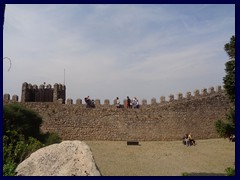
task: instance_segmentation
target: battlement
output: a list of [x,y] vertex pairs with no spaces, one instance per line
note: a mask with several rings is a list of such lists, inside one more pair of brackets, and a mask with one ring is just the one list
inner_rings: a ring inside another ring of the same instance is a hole
[[[191,92],[186,92],[185,98],[182,93],[178,93],[177,95],[177,99],[175,99],[173,94],[170,94],[169,97],[168,101],[167,101],[165,96],[161,96],[159,102],[157,102],[157,100],[155,97],[151,99],[151,101],[149,105],[153,105],[160,104],[169,103],[179,101],[196,99],[197,98],[201,98],[209,96],[218,94],[224,92],[224,91],[221,86],[217,86],[215,91],[214,87],[207,88],[209,89],[204,88],[201,90],[201,94],[200,91],[198,89],[194,91],[194,95],[191,94]],[[98,106],[106,106],[115,105],[117,101],[114,99],[112,104],[111,104],[109,99],[105,99],[103,102],[103,105],[100,100],[101,99],[95,99],[95,105]],[[141,106],[148,105],[148,103],[146,99],[142,99],[142,102],[139,102]],[[83,100],[80,98],[79,97],[76,101],[77,106],[78,105],[82,105],[83,104]],[[67,100],[67,104],[73,104],[73,100],[70,98],[68,99]],[[127,99],[124,99],[122,104],[126,104]]]
[[[50,84],[46,85],[46,86],[42,84],[38,87],[37,85],[32,85],[25,82],[22,86],[22,97],[21,102],[56,102],[61,104],[65,104],[66,90],[66,86],[64,85],[55,83],[53,89]],[[193,96],[191,92],[187,91],[184,97],[182,93],[178,93],[175,100],[175,98],[173,94],[168,95],[168,99],[167,101],[165,96],[160,96],[159,103],[155,97],[151,99],[150,103],[149,105],[146,99],[142,99],[142,101],[138,103],[142,106],[151,105],[162,104],[166,104],[179,101],[183,101],[192,100],[198,98],[202,98],[221,93],[225,92],[224,91],[224,90],[221,86],[217,86],[215,90],[214,87],[206,88],[201,89],[201,91],[197,89],[193,92]],[[100,100],[101,99],[95,99],[95,103],[96,107],[103,106],[107,106],[116,105],[116,99],[114,99],[112,104],[111,104],[109,99],[105,99],[102,104]],[[18,97],[17,95],[13,95],[11,100],[9,94],[4,94],[4,102],[8,102],[10,101],[14,102],[18,102]],[[78,98],[75,103],[77,105],[82,105],[86,103],[80,98]],[[73,99],[69,98],[66,100],[66,104],[69,105],[74,104]],[[122,103],[122,104],[126,104],[127,99],[124,99]]]
[[[21,102],[54,102],[60,100],[58,99],[62,99],[62,103],[65,103],[66,91],[66,86],[61,84],[54,84],[54,85],[53,89],[52,86],[49,84],[45,86],[45,84],[42,84],[38,86],[35,84],[33,85],[29,83],[24,82],[22,85],[22,89]],[[5,99],[6,102],[8,100],[6,99]],[[7,98],[7,94],[6,97]]]

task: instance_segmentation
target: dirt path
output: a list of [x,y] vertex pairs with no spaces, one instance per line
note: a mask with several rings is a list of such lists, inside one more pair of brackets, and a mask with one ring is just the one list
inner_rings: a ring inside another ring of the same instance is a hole
[[131,145],[127,145],[126,141],[85,141],[90,147],[93,153],[97,165],[103,176],[181,176],[183,172],[187,172],[191,175],[225,175],[225,169],[228,167],[234,167],[235,159],[235,143],[233,143],[223,139],[212,139],[208,140],[198,140],[196,146],[186,147],[179,141],[163,141],[139,142],[140,146]]

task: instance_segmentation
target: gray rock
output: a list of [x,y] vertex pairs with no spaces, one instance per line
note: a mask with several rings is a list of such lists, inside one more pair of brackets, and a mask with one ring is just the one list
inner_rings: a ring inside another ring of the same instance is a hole
[[102,176],[98,170],[96,165],[91,151],[89,147],[85,142],[79,141],[64,141],[59,144],[55,144],[42,148],[31,154],[31,156],[18,165],[17,169],[16,167],[17,176]]

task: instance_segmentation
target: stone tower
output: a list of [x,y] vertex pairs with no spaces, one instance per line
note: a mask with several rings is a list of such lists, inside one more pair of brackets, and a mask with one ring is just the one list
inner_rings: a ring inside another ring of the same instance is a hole
[[22,90],[21,101],[24,102],[54,102],[60,99],[63,101],[61,102],[65,104],[66,94],[66,86],[64,85],[58,84],[54,84],[54,88],[49,84],[46,86],[42,84],[38,87],[37,85],[32,85],[25,82],[22,85]]

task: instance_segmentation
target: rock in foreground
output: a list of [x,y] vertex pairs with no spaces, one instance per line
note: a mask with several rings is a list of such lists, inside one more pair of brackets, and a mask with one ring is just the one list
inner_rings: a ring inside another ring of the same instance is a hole
[[79,141],[64,141],[59,144],[55,144],[42,148],[31,154],[31,156],[25,160],[20,164],[18,166],[16,170],[18,176],[99,176],[101,175],[97,168],[91,151],[89,147],[85,142]]

